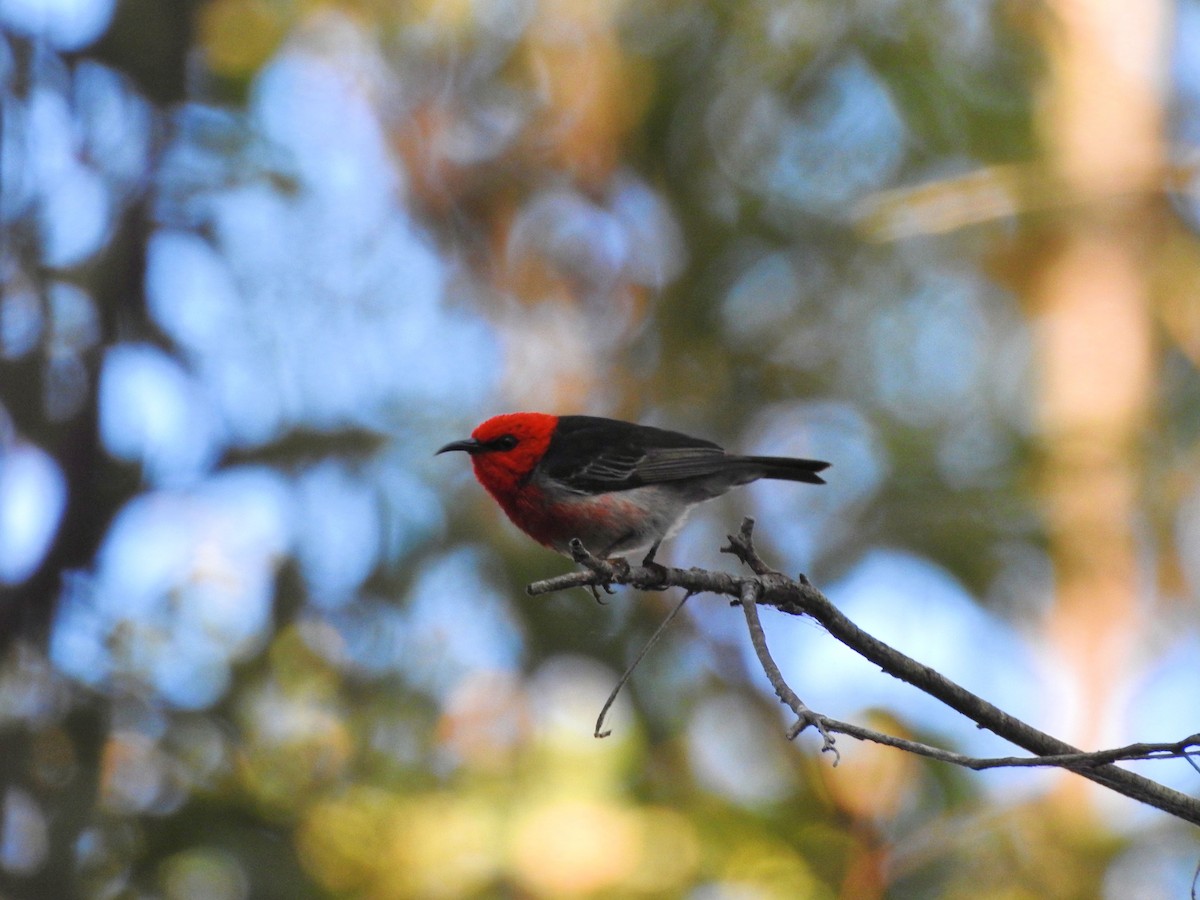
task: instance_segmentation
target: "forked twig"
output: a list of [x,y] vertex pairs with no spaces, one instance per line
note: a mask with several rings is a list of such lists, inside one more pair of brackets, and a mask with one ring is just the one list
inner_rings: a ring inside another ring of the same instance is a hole
[[823,741],[822,752],[832,752],[834,768],[840,760],[840,754],[823,715],[816,713],[804,704],[786,682],[770,654],[757,610],[758,592],[753,582],[747,582],[740,600],[744,612],[754,649],[761,665],[778,697],[797,717],[797,722],[787,731],[788,739],[793,739],[811,725],[818,731]]
[[[731,535],[725,551],[735,554],[754,574],[742,575],[707,570],[638,566],[598,559],[575,541],[572,555],[585,569],[530,584],[526,591],[535,595],[579,587],[630,586],[647,591],[681,587],[687,594],[710,593],[727,596],[742,606],[759,659],[780,698],[797,714],[797,723],[788,731],[791,738],[812,725],[822,734],[824,750],[833,750],[832,734],[839,733],[973,769],[1013,766],[1054,766],[1069,769],[1116,792],[1155,807],[1185,821],[1200,825],[1200,800],[1115,765],[1125,760],[1183,758],[1196,768],[1195,756],[1200,752],[1200,734],[1171,744],[1145,744],[1087,753],[1027,724],[859,628],[802,575],[793,579],[771,569],[755,551],[752,540],[753,520],[745,519],[738,535]],[[974,758],[836,720],[808,709],[786,684],[770,657],[757,615],[757,605],[772,606],[787,614],[811,617],[833,637],[892,676],[913,685],[988,730],[1034,754],[1030,757]],[[604,716],[630,672],[625,673],[601,715],[596,730],[599,737]]]

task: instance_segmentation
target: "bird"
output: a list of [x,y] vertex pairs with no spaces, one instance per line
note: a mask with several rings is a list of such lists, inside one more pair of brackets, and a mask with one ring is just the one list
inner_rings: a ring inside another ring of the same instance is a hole
[[691,509],[736,487],[763,478],[825,485],[819,473],[831,465],[821,460],[730,454],[716,443],[670,430],[597,416],[517,412],[493,416],[477,426],[469,438],[444,444],[435,455],[458,450],[469,455],[476,478],[517,527],[541,545],[571,557],[571,539],[578,539],[590,553],[605,560],[644,552],[643,565],[651,566],[661,543],[678,532]]

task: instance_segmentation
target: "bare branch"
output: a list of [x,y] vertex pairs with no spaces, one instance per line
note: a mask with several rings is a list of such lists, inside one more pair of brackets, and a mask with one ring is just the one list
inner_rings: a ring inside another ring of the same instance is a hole
[[[824,751],[833,749],[832,734],[839,733],[973,769],[1013,766],[1055,766],[1068,769],[1086,778],[1194,824],[1200,825],[1200,800],[1113,765],[1120,760],[1183,758],[1193,765],[1200,752],[1200,734],[1172,744],[1146,744],[1086,753],[1021,721],[859,628],[802,575],[794,580],[770,568],[758,555],[752,543],[753,520],[747,518],[724,550],[737,556],[754,574],[743,576],[694,568],[641,567],[596,558],[579,545],[571,549],[584,570],[529,584],[527,591],[533,596],[577,587],[604,588],[619,584],[649,591],[678,587],[690,594],[709,593],[727,596],[742,606],[759,661],[780,698],[798,717],[788,736],[793,737],[812,725],[822,734]],[[822,625],[829,634],[889,674],[931,695],[979,725],[1031,753],[1033,757],[974,758],[834,720],[808,709],[785,683],[768,652],[757,615],[757,605],[770,605],[788,614],[808,616]]]
[[1178,742],[1154,744],[1140,743],[1107,750],[1069,754],[1025,757],[973,757],[822,716],[825,727],[831,732],[900,749],[913,754],[975,770],[1023,767],[1055,767],[1078,771],[1122,761],[1177,759],[1190,759],[1200,755],[1200,736],[1193,736]]
[[746,619],[754,649],[761,665],[781,702],[788,706],[797,717],[797,722],[788,730],[788,738],[793,739],[810,726],[816,728],[823,740],[822,752],[832,752],[835,766],[840,762],[840,753],[822,715],[816,713],[804,704],[786,682],[769,652],[757,610],[759,590],[755,582],[749,581],[744,585],[740,600]]

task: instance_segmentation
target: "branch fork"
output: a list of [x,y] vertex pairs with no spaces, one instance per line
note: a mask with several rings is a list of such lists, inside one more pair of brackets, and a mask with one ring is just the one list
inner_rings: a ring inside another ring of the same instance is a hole
[[[832,753],[835,766],[839,759],[834,737],[836,733],[893,747],[922,756],[977,770],[1002,767],[1051,766],[1068,769],[1112,790],[1200,826],[1200,800],[1114,765],[1117,761],[1183,758],[1200,772],[1200,733],[1172,743],[1141,743],[1092,753],[1082,751],[1023,722],[859,628],[802,575],[792,579],[768,566],[753,545],[753,520],[748,517],[722,550],[737,557],[753,574],[738,575],[695,568],[683,569],[652,565],[631,566],[625,559],[607,560],[594,556],[576,540],[569,546],[580,570],[529,584],[527,593],[539,595],[580,587],[611,592],[614,585],[659,591],[678,586],[686,593],[622,677],[606,703],[595,726],[597,738],[609,734],[601,729],[608,709],[637,664],[690,597],[701,592],[722,595],[741,606],[758,660],[779,698],[797,718],[786,734],[791,740],[811,727],[822,737],[822,751]],[[759,605],[772,606],[784,613],[811,617],[832,636],[891,675],[916,687],[989,730],[1034,755],[1013,757],[975,758],[833,719],[806,706],[786,682],[770,654],[758,614]]]

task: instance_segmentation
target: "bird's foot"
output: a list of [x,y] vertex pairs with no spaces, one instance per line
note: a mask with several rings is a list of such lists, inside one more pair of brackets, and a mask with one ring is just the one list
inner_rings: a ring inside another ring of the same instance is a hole
[[649,570],[654,573],[656,583],[664,583],[667,579],[667,568],[654,560],[659,546],[659,542],[655,542],[651,547],[642,561],[642,567]]
[[607,605],[606,601],[602,598],[600,592],[601,587],[605,593],[609,595],[615,593],[611,585],[604,583],[599,585],[593,584],[587,585],[588,589],[597,603],[601,605]]
[[578,538],[572,538],[568,544],[568,549],[571,556],[576,563],[591,571],[597,578],[596,582],[586,585],[596,601],[604,606],[604,602],[600,595],[600,589],[611,596],[614,592],[610,581],[615,577],[619,577],[620,571],[614,563],[624,564],[627,572],[628,567],[623,559],[612,560],[598,557],[589,551]]
[[[614,557],[603,560],[611,571],[610,577],[622,578],[629,574],[630,568],[627,560],[622,557]],[[597,602],[602,605],[606,605],[604,600],[600,596],[598,588],[602,588],[606,594],[610,595],[616,593],[610,583],[605,582],[598,585],[590,585],[589,588]]]

